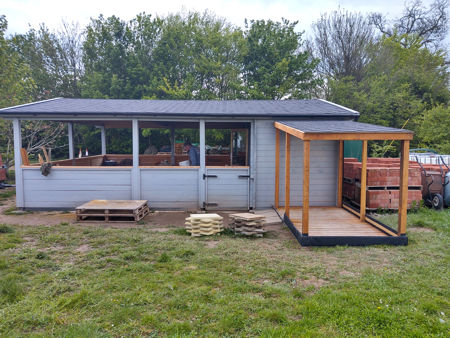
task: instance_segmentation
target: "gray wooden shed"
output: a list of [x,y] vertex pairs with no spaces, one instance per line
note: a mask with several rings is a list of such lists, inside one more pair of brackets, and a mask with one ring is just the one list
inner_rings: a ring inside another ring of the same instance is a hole
[[[15,141],[16,185],[17,207],[29,209],[72,209],[85,202],[95,199],[148,200],[152,207],[164,209],[257,209],[278,207],[289,216],[289,208],[342,207],[343,140],[363,140],[367,155],[367,140],[401,139],[404,151],[413,137],[409,131],[355,122],[359,116],[358,112],[324,100],[242,101],[218,101],[75,99],[58,98],[7,108],[0,110],[0,117],[13,120]],[[50,175],[42,176],[38,165],[23,165],[20,153],[22,147],[21,120],[40,120],[64,121],[68,126],[69,160],[54,162]],[[175,154],[174,144],[167,158],[171,165],[161,166],[155,162],[158,155],[139,154],[139,128],[199,128],[200,166],[178,166],[179,162],[186,159],[185,155]],[[205,141],[205,131],[209,128],[226,128],[245,131],[245,159],[238,164],[222,161],[220,156],[208,154]],[[74,123],[92,124],[101,128],[102,155],[75,159],[71,129]],[[120,159],[122,155],[108,154],[105,133],[106,128],[127,127],[132,129],[132,152],[129,156],[131,165],[104,166],[105,159]],[[400,210],[399,229],[395,233],[400,236],[406,232],[406,206]],[[303,210],[303,219],[297,223],[304,227],[309,222]],[[357,214],[362,223],[366,220],[365,211]]]

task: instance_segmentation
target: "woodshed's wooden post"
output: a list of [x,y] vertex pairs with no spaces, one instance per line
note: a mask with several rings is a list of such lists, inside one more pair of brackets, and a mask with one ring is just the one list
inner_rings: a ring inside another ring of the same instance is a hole
[[309,231],[309,196],[310,174],[310,141],[306,139],[303,143],[303,192],[302,215],[302,235],[308,235]]
[[16,195],[16,205],[19,209],[24,207],[24,196],[23,177],[23,173],[21,157],[22,140],[21,129],[21,121],[16,118],[13,121],[14,145],[14,161],[15,173]]
[[337,200],[337,205],[338,207],[342,207],[343,193],[343,179],[344,159],[344,141],[340,139],[339,143],[339,147],[338,168],[338,179]]
[[74,123],[70,122],[68,124],[68,136],[69,154],[69,159],[74,159],[74,154],[73,137],[73,124]]
[[101,153],[102,155],[106,155],[106,130],[105,126],[101,126],[100,128],[101,132]]
[[285,140],[285,213],[288,218],[290,214],[290,134],[286,133]]
[[400,162],[400,185],[399,198],[398,221],[398,227],[397,232],[398,236],[406,234],[407,221],[408,187],[409,165],[409,140],[404,140],[406,141],[401,141]]
[[276,134],[275,143],[275,195],[275,208],[279,208],[279,190],[280,170],[280,131],[279,129],[275,129]]
[[133,161],[133,167],[131,172],[132,178],[132,199],[136,200],[140,200],[141,198],[140,176],[139,161],[139,121],[136,119],[132,119],[132,139]]
[[368,141],[364,139],[362,146],[362,167],[361,171],[360,194],[360,219],[361,221],[365,221],[366,211],[366,197],[367,175],[367,161]]

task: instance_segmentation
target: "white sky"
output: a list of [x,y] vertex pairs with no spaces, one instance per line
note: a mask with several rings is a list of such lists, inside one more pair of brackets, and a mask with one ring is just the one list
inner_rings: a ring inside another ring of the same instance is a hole
[[[251,0],[192,0],[188,1],[176,0],[72,0],[1,0],[0,13],[6,15],[8,22],[8,34],[27,32],[30,26],[36,28],[43,22],[51,29],[57,29],[63,19],[69,22],[79,22],[82,27],[86,25],[91,17],[96,18],[100,14],[106,16],[115,15],[125,20],[129,20],[142,11],[154,15],[164,15],[185,10],[196,10],[202,12],[207,9],[224,18],[236,25],[243,26],[245,18],[250,19],[270,19],[278,21],[283,17],[292,20],[299,20],[298,28],[307,32],[311,29],[311,23],[318,19],[321,13],[328,12],[336,9],[340,6],[345,9],[365,13],[376,11],[386,14],[393,18],[400,15],[404,6],[404,0]],[[433,0],[422,0],[428,6]]]

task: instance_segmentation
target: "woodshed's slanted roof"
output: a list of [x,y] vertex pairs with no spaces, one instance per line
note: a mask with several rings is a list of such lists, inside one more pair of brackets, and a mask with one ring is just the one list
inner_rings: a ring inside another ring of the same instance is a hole
[[347,120],[299,120],[297,121],[278,121],[274,123],[275,127],[287,133],[297,137],[303,140],[411,140],[413,137],[413,132],[405,129],[400,129]]
[[93,116],[170,116],[174,117],[191,116],[236,117],[270,117],[293,118],[303,117],[354,118],[359,116],[358,112],[324,100],[315,99],[307,100],[238,100],[218,101],[210,100],[206,101],[192,100],[135,100],[113,99],[77,99],[57,98],[23,105],[0,109],[0,117],[43,116]]

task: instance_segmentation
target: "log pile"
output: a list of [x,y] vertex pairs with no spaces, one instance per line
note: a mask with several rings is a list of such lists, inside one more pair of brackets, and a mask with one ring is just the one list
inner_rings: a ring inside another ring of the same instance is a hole
[[233,230],[235,234],[240,235],[259,237],[262,237],[265,232],[264,226],[265,222],[265,215],[258,215],[250,213],[238,213],[236,214],[231,214],[230,217],[231,221],[229,227]]
[[223,230],[223,219],[220,215],[216,214],[191,214],[189,218],[188,216],[185,223],[186,231],[195,237],[209,235],[213,235],[219,233]]

